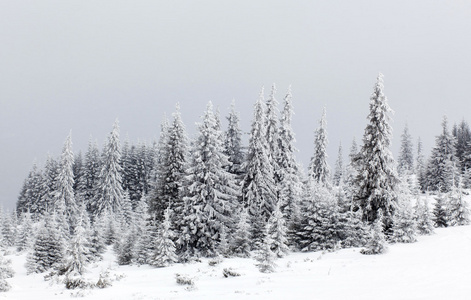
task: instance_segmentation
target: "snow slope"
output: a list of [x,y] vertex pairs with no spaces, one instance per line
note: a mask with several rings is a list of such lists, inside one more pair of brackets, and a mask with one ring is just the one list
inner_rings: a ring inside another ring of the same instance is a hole
[[[113,286],[105,289],[97,289],[82,291],[64,289],[64,285],[44,280],[42,274],[27,275],[24,267],[25,255],[6,255],[12,260],[16,274],[14,278],[8,280],[13,287],[8,293],[0,293],[0,299],[69,299],[73,296],[83,295],[85,299],[265,299],[397,299],[471,299],[471,226],[463,226],[436,230],[436,235],[419,237],[419,243],[390,245],[388,252],[384,255],[370,256],[361,255],[358,249],[348,249],[330,253],[294,253],[283,259],[277,261],[277,273],[265,274],[258,272],[252,259],[227,259],[217,266],[208,266],[208,259],[198,263],[186,264],[178,264],[171,267],[158,269],[147,266],[118,266],[111,251],[107,253],[104,261],[89,267],[88,277],[96,281],[100,272],[110,267],[111,278],[124,277],[113,282]],[[176,283],[175,273],[186,274],[195,280],[195,289],[189,289]],[[239,277],[223,278],[222,269],[230,266],[242,275]]]

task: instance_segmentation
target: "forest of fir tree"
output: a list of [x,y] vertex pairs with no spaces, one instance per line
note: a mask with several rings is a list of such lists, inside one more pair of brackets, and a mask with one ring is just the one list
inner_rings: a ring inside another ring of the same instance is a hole
[[[441,132],[428,160],[424,158],[422,144],[419,137],[415,150],[407,124],[402,132],[400,153],[396,163],[390,150],[392,134],[389,104],[384,94],[383,76],[379,74],[370,99],[368,121],[362,142],[358,145],[354,138],[345,164],[341,145],[333,173],[327,162],[327,115],[324,109],[315,132],[313,155],[306,176],[296,158],[295,135],[291,126],[293,114],[292,96],[290,88],[283,98],[280,112],[274,84],[266,100],[263,88],[254,106],[248,146],[243,145],[238,113],[233,101],[227,120],[227,128],[223,129],[211,102],[207,106],[194,139],[188,139],[178,103],[171,119],[163,120],[158,141],[134,145],[127,141],[121,144],[118,120],[114,124],[102,151],[91,139],[84,155],[73,153],[71,134],[67,137],[60,158],[48,157],[43,167],[34,164],[20,191],[15,213],[0,212],[0,250],[14,247],[16,252],[27,252],[27,269],[29,273],[40,273],[52,270],[73,276],[80,276],[91,262],[99,261],[107,248],[112,246],[119,264],[148,264],[157,268],[205,257],[254,257],[261,272],[275,271],[275,260],[294,251],[332,251],[340,248],[361,247],[364,254],[377,254],[385,252],[388,243],[415,243],[417,234],[433,234],[434,228],[469,224],[469,209],[463,198],[466,189],[471,187],[471,130],[464,119],[449,131],[447,117],[443,118]],[[13,275],[8,270],[0,273],[0,290],[8,277]],[[8,261],[0,257],[0,270],[7,270]]]

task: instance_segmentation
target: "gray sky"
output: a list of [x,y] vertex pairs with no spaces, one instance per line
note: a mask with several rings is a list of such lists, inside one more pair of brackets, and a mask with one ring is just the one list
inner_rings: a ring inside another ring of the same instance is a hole
[[306,166],[313,151],[313,136],[324,105],[327,110],[330,160],[333,168],[339,142],[343,143],[345,157],[354,136],[361,141],[368,111],[369,99],[378,71],[385,74],[385,91],[391,107],[395,110],[393,152],[397,156],[400,135],[406,121],[415,140],[421,135],[427,154],[433,145],[435,135],[439,134],[442,115],[447,114],[451,124],[467,118],[471,108],[467,88],[471,79],[471,40],[468,35],[471,24],[471,1],[462,0],[330,1],[99,1],[0,1],[0,204],[9,209],[13,208],[20,188],[35,159],[42,165],[48,152],[55,156],[59,155],[68,132],[72,129],[75,152],[85,151],[90,135],[102,145],[116,117],[120,120],[122,139],[128,134],[131,141],[149,140],[157,136],[163,115],[172,113],[176,102],[181,102],[183,119],[190,134],[195,132],[194,124],[202,114],[209,99],[219,107],[223,116],[227,115],[231,100],[235,97],[243,130],[248,131],[252,116],[252,108],[262,85],[268,95],[271,84],[276,83],[278,90],[277,99],[281,102],[288,86],[292,84],[295,113],[293,127],[297,135],[298,158]]

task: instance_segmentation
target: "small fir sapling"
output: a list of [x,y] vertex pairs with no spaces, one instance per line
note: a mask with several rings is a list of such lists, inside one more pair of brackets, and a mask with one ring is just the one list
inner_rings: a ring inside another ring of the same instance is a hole
[[257,262],[256,265],[261,273],[271,273],[275,271],[276,264],[275,263],[276,256],[271,249],[273,241],[269,233],[269,228],[268,223],[265,228],[263,243],[258,251],[257,255],[255,258]]
[[367,255],[381,254],[385,252],[387,248],[386,238],[383,232],[383,214],[381,208],[378,212],[378,216],[371,226],[370,238],[365,248],[361,250],[361,253]]
[[446,196],[444,193],[439,193],[436,198],[436,200],[433,211],[435,227],[447,227],[449,226],[448,221],[448,211],[447,207],[448,207]]
[[434,225],[432,213],[429,208],[428,193],[423,200],[423,202],[419,197],[417,200],[415,211],[417,226],[418,233],[422,235],[429,235],[433,233],[434,233]]

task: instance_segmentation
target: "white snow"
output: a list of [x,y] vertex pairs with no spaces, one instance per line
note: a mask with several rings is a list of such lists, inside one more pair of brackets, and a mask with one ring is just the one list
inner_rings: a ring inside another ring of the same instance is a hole
[[[435,235],[419,237],[419,242],[412,244],[395,244],[390,246],[386,254],[369,256],[361,255],[358,249],[347,249],[324,254],[320,252],[302,253],[293,253],[276,262],[278,266],[275,273],[267,274],[260,273],[254,264],[254,260],[238,258],[226,259],[219,265],[209,267],[207,258],[198,263],[180,264],[165,268],[155,268],[148,266],[118,266],[115,262],[115,257],[110,248],[102,262],[88,267],[90,271],[86,276],[96,281],[100,272],[110,268],[110,278],[124,277],[113,282],[113,286],[105,289],[95,289],[82,291],[65,289],[63,284],[44,281],[43,274],[26,275],[24,264],[26,255],[11,254],[6,257],[11,259],[16,273],[14,278],[8,280],[13,288],[8,292],[0,294],[0,299],[70,299],[72,295],[83,293],[85,299],[225,299],[350,299],[384,299],[471,299],[471,226],[461,226],[435,230]],[[176,284],[175,273],[185,274],[194,279],[195,283],[194,290]],[[229,267],[240,273],[240,277],[223,278],[222,269]]]

